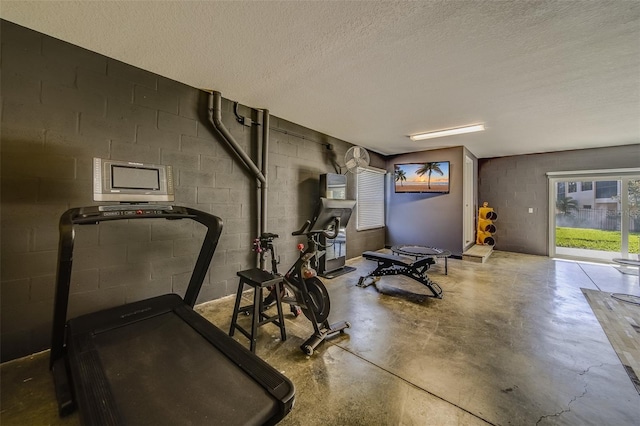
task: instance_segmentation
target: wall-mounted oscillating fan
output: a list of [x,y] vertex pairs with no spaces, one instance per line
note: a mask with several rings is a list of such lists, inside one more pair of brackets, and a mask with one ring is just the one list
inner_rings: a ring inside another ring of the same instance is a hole
[[348,172],[353,173],[359,173],[363,170],[361,168],[369,165],[370,158],[368,153],[366,149],[362,147],[358,146],[351,146],[347,151],[344,158],[345,164]]

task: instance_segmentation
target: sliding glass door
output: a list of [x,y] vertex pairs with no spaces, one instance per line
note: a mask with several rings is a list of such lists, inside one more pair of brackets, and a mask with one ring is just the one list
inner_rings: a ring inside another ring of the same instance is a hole
[[623,179],[623,190],[627,195],[627,205],[625,209],[623,206],[623,235],[625,235],[625,223],[628,237],[625,243],[625,239],[621,240],[626,247],[626,254],[623,246],[622,257],[632,258],[637,260],[640,259],[640,178],[631,178],[626,180],[626,192],[624,186],[625,182]]
[[561,256],[581,258],[609,260],[618,257],[637,259],[640,253],[640,219],[639,215],[640,197],[640,172],[632,173],[628,171],[619,176],[611,171],[607,173],[598,172],[584,173],[559,172],[554,176],[550,173],[550,203],[549,252],[550,256]]

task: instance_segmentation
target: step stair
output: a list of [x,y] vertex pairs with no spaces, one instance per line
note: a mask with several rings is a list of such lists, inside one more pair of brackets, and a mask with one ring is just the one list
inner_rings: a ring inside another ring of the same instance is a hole
[[485,263],[493,251],[493,246],[487,245],[480,245],[476,244],[466,251],[462,255],[463,260],[470,261],[478,263]]

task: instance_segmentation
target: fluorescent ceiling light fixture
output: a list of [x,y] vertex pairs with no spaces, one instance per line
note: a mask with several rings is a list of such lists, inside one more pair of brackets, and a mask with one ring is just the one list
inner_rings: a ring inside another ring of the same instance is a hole
[[473,125],[455,128],[440,130],[412,135],[410,135],[410,139],[415,141],[434,138],[454,135],[475,132],[486,130],[483,124],[476,124]]

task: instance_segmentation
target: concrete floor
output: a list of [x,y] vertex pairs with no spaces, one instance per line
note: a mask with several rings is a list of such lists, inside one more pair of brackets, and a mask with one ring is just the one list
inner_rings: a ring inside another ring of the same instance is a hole
[[[611,266],[562,261],[497,251],[483,264],[449,259],[449,275],[445,275],[442,260],[431,269],[430,277],[444,289],[444,298],[440,300],[424,297],[428,292],[424,286],[403,277],[383,277],[376,287],[356,288],[358,277],[375,268],[375,263],[358,258],[347,262],[358,270],[325,282],[331,294],[331,321],[348,320],[353,327],[320,346],[311,358],[297,348],[311,333],[311,323],[304,317],[286,319],[288,341],[280,343],[278,328],[271,324],[262,327],[256,353],[289,377],[296,385],[296,405],[281,425],[640,425],[640,398],[580,288],[640,295],[637,276],[622,274]],[[78,415],[57,419],[52,384],[47,368],[48,352],[2,365],[1,425],[78,424]],[[232,310],[233,297],[202,305],[198,309],[215,324],[228,331]],[[237,339],[246,342],[241,334]]]

